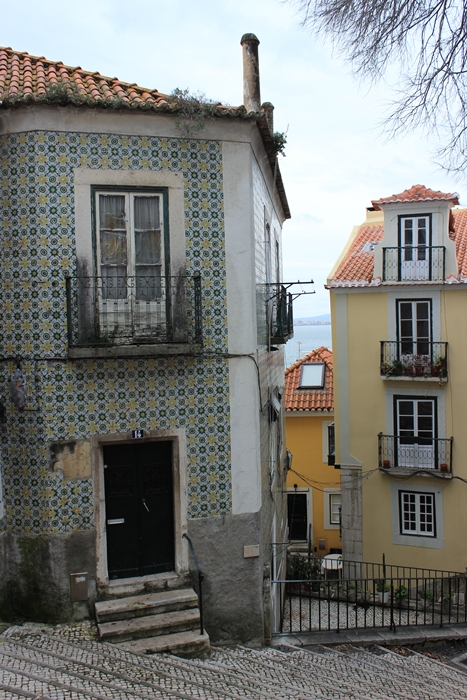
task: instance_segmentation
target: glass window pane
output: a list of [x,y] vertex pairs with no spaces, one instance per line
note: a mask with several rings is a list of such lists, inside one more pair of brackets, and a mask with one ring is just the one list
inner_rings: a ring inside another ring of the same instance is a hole
[[300,381],[300,387],[305,388],[323,388],[324,384],[324,370],[325,366],[324,363],[307,363],[302,365]]
[[160,264],[161,260],[161,235],[160,231],[135,231],[135,263],[148,265],[153,264]]
[[159,197],[134,197],[134,206],[135,228],[137,230],[143,230],[147,231],[152,230],[160,230]]
[[101,268],[102,299],[106,300],[113,299],[127,299],[127,287],[126,266],[117,266],[107,267],[103,265]]
[[112,265],[110,264],[121,265],[127,263],[127,245],[126,232],[124,231],[100,230],[100,245],[101,263],[104,265]]
[[427,415],[432,416],[433,414],[433,402],[431,401],[418,401],[418,414],[421,415]]
[[410,303],[401,303],[400,306],[400,313],[401,319],[412,319],[412,304]]
[[413,415],[414,412],[413,401],[399,401],[398,404],[398,409],[399,415]]
[[99,195],[99,225],[101,229],[108,229],[112,230],[117,229],[126,229],[125,204],[125,197],[121,195]]

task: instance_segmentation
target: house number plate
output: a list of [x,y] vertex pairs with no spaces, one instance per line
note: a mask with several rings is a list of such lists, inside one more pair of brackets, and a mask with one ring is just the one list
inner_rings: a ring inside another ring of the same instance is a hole
[[139,439],[144,438],[144,430],[138,429],[136,430],[132,430],[131,433],[131,437],[134,439]]

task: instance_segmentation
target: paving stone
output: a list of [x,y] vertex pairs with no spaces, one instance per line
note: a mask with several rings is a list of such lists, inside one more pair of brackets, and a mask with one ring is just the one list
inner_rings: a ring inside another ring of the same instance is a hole
[[208,659],[184,659],[166,654],[147,656],[95,640],[95,627],[91,624],[61,626],[27,625],[8,628],[0,637],[0,700],[31,698],[35,700],[141,700],[174,700],[180,698],[206,700],[467,700],[467,675],[449,665],[414,652],[397,653],[384,648],[364,649],[342,644],[340,650],[320,646],[313,650],[288,648],[287,653],[275,648],[256,650],[243,647],[215,648]]

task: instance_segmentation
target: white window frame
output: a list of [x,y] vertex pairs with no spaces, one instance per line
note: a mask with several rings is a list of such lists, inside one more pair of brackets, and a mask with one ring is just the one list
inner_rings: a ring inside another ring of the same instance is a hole
[[329,436],[328,429],[331,424],[334,423],[334,419],[329,420],[322,420],[322,459],[323,463],[328,464],[329,448]]
[[341,506],[342,504],[342,496],[340,488],[335,488],[333,489],[323,489],[324,507],[324,529],[329,530],[339,530],[340,526],[339,522],[335,523],[331,522],[331,496],[339,494],[341,497]]
[[[397,299],[397,329],[398,333],[397,337],[400,344],[400,355],[421,355],[422,353],[418,352],[418,344],[428,343],[428,355],[431,355],[431,343],[433,342],[432,315],[432,299],[407,299]],[[409,353],[403,353],[403,346],[402,325],[403,321],[401,314],[401,304],[410,304],[412,307],[412,334],[409,341],[409,336],[404,336],[405,342],[412,342],[415,352]],[[418,319],[417,312],[417,304],[428,304],[428,336],[419,341],[417,329],[417,323]]]
[[[325,382],[326,364],[323,362],[306,362],[301,365],[300,377],[299,382],[299,389],[310,389],[323,390],[325,387]],[[305,368],[309,366],[321,367],[321,379],[320,383],[311,384],[307,384],[303,383],[303,377]]]
[[[412,535],[424,537],[436,537],[436,497],[434,493],[424,493],[412,491],[403,491],[402,488],[399,492],[399,506],[400,526],[401,534]],[[405,525],[407,518],[413,522],[414,527],[407,527]],[[431,515],[431,525],[428,518],[425,519],[425,515]],[[423,512],[426,507],[430,511],[425,514]]]
[[[443,488],[437,485],[429,486],[418,484],[411,485],[406,483],[403,484],[395,482],[390,484],[391,492],[392,539],[393,544],[425,548],[444,549],[444,520],[443,497]],[[434,515],[436,526],[435,536],[430,536],[401,532],[400,492],[414,493],[419,494],[432,494],[434,498]]]

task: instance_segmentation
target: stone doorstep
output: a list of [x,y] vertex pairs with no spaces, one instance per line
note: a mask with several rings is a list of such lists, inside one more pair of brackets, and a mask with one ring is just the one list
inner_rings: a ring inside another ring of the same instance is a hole
[[209,656],[210,648],[209,636],[205,633],[202,635],[197,630],[190,630],[182,632],[123,642],[116,645],[120,648],[132,653],[146,655],[160,653],[169,653],[184,658],[205,658]]
[[99,601],[128,597],[167,590],[173,590],[190,587],[191,582],[189,573],[183,574],[176,574],[174,571],[169,573],[159,574],[149,576],[111,580],[107,585],[98,587],[97,596]]
[[99,636],[102,641],[109,641],[116,643],[137,639],[162,635],[194,629],[199,624],[200,614],[198,608],[191,608],[186,610],[170,612],[140,617],[112,622],[103,623],[98,625]]
[[115,621],[156,614],[198,607],[198,598],[193,589],[176,589],[160,592],[96,602],[95,607],[96,618],[97,622],[101,624],[107,622]]

